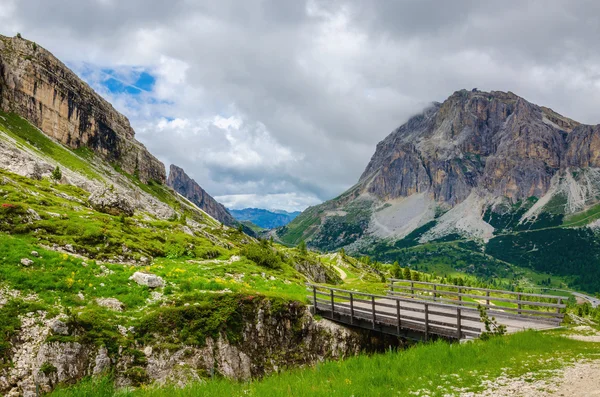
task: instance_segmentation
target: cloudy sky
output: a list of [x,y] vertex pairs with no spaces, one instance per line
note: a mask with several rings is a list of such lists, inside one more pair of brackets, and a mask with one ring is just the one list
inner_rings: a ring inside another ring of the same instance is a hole
[[181,166],[209,192],[231,208],[253,207],[295,210],[333,198],[356,182],[379,141],[431,101],[442,101],[459,88],[510,91],[583,122],[600,124],[600,1],[450,1],[406,0],[356,1],[317,0],[0,0],[0,33],[13,36],[17,32],[49,49],[130,118],[140,140],[167,165],[174,163]]

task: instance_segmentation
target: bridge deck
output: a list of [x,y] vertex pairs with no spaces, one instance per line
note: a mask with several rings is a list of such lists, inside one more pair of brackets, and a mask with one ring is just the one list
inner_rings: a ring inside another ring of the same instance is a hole
[[[415,298],[406,298],[394,296],[382,296],[313,285],[309,285],[313,293],[312,298],[316,313],[335,321],[413,339],[427,339],[434,336],[456,339],[476,338],[485,330],[485,326],[480,320],[478,308],[465,306],[468,302],[457,302],[452,304],[430,301],[431,297]],[[502,307],[494,307],[483,302],[483,306],[492,307],[488,315],[496,318],[497,323],[505,325],[509,333],[530,329],[544,330],[554,328],[559,325],[563,315],[557,312],[566,305],[558,303],[536,303],[536,305],[548,305],[541,310],[526,309],[525,305],[533,306],[532,301],[519,301],[519,312],[515,313]],[[482,298],[491,300],[498,299],[489,295]],[[437,292],[439,300],[441,292]]]

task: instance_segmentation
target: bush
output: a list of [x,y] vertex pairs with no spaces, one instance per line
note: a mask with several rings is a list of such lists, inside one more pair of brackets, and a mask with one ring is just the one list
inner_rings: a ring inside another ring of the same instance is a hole
[[257,265],[269,268],[270,269],[280,269],[283,263],[280,257],[272,248],[267,245],[253,244],[249,244],[242,250],[242,254],[248,259],[256,263]]

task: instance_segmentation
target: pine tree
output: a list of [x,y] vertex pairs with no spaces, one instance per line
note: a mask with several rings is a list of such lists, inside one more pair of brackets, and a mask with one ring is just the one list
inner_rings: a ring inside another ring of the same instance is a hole
[[306,244],[304,240],[302,240],[298,245],[298,249],[302,255],[306,255],[307,253],[307,248]]
[[402,278],[406,280],[411,280],[411,272],[409,268],[404,268],[402,272],[403,274]]
[[393,278],[401,278],[402,276],[402,270],[397,261],[396,260],[392,266],[391,273],[391,274]]
[[52,179],[56,181],[57,182],[61,180],[62,178],[62,173],[58,165],[57,167],[53,170],[51,175]]
[[411,273],[411,279],[414,281],[420,281],[420,277],[419,273],[415,271]]

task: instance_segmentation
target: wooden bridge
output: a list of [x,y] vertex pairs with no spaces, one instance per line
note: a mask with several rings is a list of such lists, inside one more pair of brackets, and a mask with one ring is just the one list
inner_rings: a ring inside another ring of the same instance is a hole
[[564,315],[560,311],[567,306],[562,303],[565,297],[507,291],[414,281],[392,279],[386,295],[378,295],[334,288],[311,284],[307,284],[312,293],[310,298],[313,302],[315,313],[337,322],[416,340],[427,340],[433,337],[440,337],[450,339],[468,339],[477,338],[485,330],[485,326],[481,321],[478,306],[484,307],[490,317],[494,317],[498,323],[506,326],[509,333],[527,329],[549,329],[559,326]]

